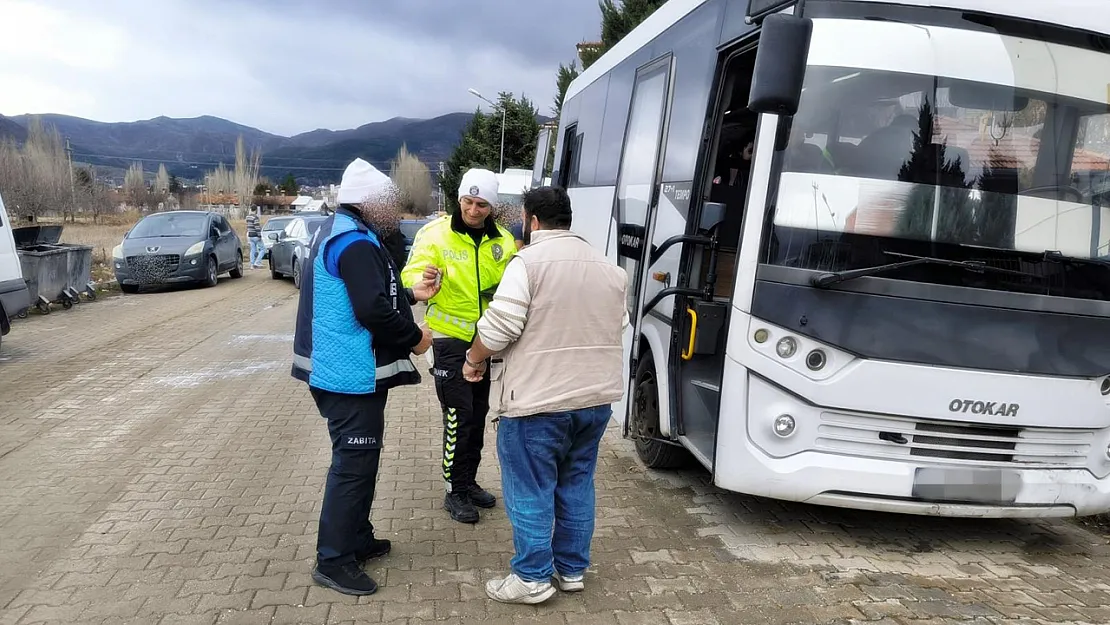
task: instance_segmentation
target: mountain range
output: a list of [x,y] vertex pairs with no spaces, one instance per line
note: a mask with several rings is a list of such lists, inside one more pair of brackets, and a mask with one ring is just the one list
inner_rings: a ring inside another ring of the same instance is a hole
[[[262,154],[261,174],[277,181],[290,172],[303,184],[324,184],[338,181],[344,167],[357,156],[386,171],[403,143],[434,171],[439,161],[447,160],[473,113],[452,113],[429,119],[397,118],[367,124],[348,130],[318,129],[289,137],[273,134],[213,116],[180,119],[164,117],[132,122],[109,123],[56,114],[37,115],[45,126],[54,126],[70,144],[74,162],[96,165],[100,174],[120,175],[132,162],[141,161],[147,171],[155,171],[162,162],[170,173],[182,179],[198,181],[221,161],[229,168],[234,165],[236,142],[241,135],[248,150],[260,150]],[[18,141],[25,140],[31,115],[0,117],[0,138],[13,137]],[[541,124],[548,119],[540,116]]]

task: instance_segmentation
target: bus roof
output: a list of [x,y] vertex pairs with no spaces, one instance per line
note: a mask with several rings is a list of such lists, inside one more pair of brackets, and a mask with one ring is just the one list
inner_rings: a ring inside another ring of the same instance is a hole
[[[1053,0],[1049,2],[1002,0],[856,0],[854,1],[956,9],[1008,16],[1059,25],[1110,36],[1110,11],[1103,10],[1106,0]],[[615,45],[574,80],[568,88],[565,99],[569,100],[624,60],[646,45],[708,0],[669,0]],[[810,4],[822,0],[808,0]],[[733,0],[741,3],[747,0]]]

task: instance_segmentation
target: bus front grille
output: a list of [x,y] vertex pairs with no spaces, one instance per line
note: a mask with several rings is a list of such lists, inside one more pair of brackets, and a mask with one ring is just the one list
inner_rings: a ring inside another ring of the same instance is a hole
[[1026,466],[1032,468],[1080,468],[1086,466],[1088,455],[1096,437],[1094,429],[1080,429],[1025,427],[923,420],[907,418],[823,412],[815,446],[822,451],[902,460],[931,459],[948,464]]

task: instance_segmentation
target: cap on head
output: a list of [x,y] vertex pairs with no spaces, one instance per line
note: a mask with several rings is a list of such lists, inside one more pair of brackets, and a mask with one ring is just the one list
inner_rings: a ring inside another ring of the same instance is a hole
[[391,182],[389,178],[366,161],[360,158],[351,162],[344,171],[337,197],[337,204],[357,205],[389,188]]
[[458,196],[460,200],[465,196],[469,196],[482,199],[492,205],[497,203],[499,182],[496,175],[491,170],[474,168],[467,171],[462,178],[459,189]]

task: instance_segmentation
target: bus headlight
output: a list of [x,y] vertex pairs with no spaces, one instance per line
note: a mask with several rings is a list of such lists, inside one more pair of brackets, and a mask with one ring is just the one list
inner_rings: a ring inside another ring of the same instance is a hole
[[1101,384],[1100,389],[1101,394],[1105,396],[1110,395],[1110,377],[1106,377],[1108,378],[1104,378]]
[[797,352],[797,341],[792,337],[787,336],[779,340],[776,345],[776,353],[782,358],[790,358]]
[[783,414],[776,418],[773,425],[774,433],[778,436],[784,438],[791,436],[794,432],[796,428],[796,421],[791,415]]
[[808,368],[812,371],[818,371],[824,367],[827,362],[827,357],[824,351],[818,349],[814,349],[808,353],[805,360],[807,368]]

